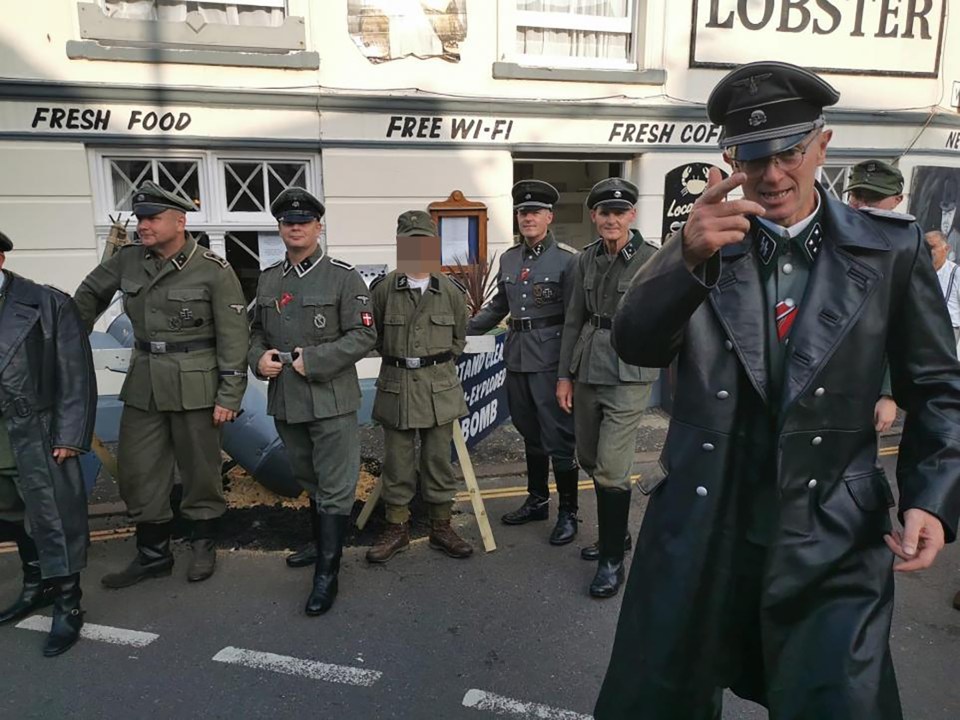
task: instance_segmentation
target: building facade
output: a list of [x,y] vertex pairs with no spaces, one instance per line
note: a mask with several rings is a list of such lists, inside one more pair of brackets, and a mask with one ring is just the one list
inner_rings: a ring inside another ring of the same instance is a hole
[[[395,264],[395,218],[399,212],[445,199],[455,190],[488,206],[487,257],[508,248],[515,236],[509,188],[520,178],[548,179],[562,192],[554,226],[560,239],[579,247],[593,239],[585,195],[598,179],[619,174],[641,187],[638,227],[646,237],[657,240],[703,189],[702,168],[690,163],[719,163],[718,129],[705,118],[704,103],[714,83],[734,64],[760,59],[780,59],[822,70],[843,96],[827,117],[835,135],[821,180],[830,191],[841,194],[849,166],[871,156],[897,163],[907,179],[905,210],[920,202],[933,222],[953,222],[960,164],[960,24],[951,21],[959,0],[256,0],[37,0],[6,5],[0,33],[0,226],[18,245],[7,261],[12,269],[71,291],[99,259],[111,222],[129,220],[132,188],[149,178],[195,202],[187,227],[233,263],[251,300],[260,270],[283,253],[268,204],[286,185],[303,185],[322,198],[327,208],[324,242],[329,253],[371,270]],[[681,174],[677,192],[665,191],[665,177],[672,169]]]

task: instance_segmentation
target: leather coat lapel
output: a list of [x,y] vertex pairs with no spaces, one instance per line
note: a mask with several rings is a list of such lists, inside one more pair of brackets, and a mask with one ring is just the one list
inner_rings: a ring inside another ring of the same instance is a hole
[[751,240],[749,236],[742,243],[724,248],[722,252],[722,272],[716,287],[709,295],[709,299],[741,362],[751,382],[765,403],[768,397],[768,371],[765,318],[765,300],[754,253],[750,251]]
[[0,364],[0,374],[4,371],[24,339],[40,316],[38,302],[29,283],[25,284],[12,273],[8,273],[5,288],[6,298],[0,316]]
[[810,275],[797,318],[790,335],[790,344],[785,367],[781,417],[814,380],[858,319],[883,274],[870,265],[865,254],[863,261],[846,250],[854,247],[859,251],[889,251],[890,244],[878,229],[859,214],[834,200],[828,198],[824,213],[825,239]]

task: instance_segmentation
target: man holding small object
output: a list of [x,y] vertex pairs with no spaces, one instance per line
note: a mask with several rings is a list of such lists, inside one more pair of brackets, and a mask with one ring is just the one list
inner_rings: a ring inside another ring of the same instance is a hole
[[315,565],[313,587],[304,610],[309,616],[328,612],[337,594],[340,562],[359,475],[360,454],[357,417],[361,396],[355,364],[375,346],[376,333],[368,289],[354,266],[326,255],[319,242],[325,206],[305,189],[293,187],[281,192],[270,206],[286,249],[286,259],[264,270],[259,281],[247,363],[257,376],[268,380],[268,411],[287,450],[294,476],[310,496],[313,546],[288,557],[289,566]]

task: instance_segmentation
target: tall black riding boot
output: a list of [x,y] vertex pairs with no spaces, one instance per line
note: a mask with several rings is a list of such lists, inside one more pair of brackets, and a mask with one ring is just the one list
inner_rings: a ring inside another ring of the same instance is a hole
[[559,509],[556,523],[548,541],[553,545],[564,545],[570,543],[576,536],[578,529],[578,486],[579,468],[575,467],[567,470],[558,470],[554,462],[554,472],[559,499]]
[[531,454],[528,449],[526,456],[528,495],[523,504],[517,509],[502,516],[502,523],[509,525],[518,525],[533,521],[539,521],[548,519],[549,511],[549,489],[548,485],[549,467],[549,457],[545,455]]
[[214,519],[200,520],[192,522],[190,543],[192,555],[186,579],[190,582],[199,582],[207,579],[214,574],[216,563],[216,541],[219,517]]
[[313,616],[320,615],[326,612],[332,607],[338,591],[338,575],[341,561],[343,544],[349,526],[350,516],[329,514],[320,512],[318,516],[317,549],[317,557],[312,590],[305,607],[306,614]]
[[624,538],[627,527],[630,505],[631,491],[612,488],[604,488],[595,484],[597,496],[599,528],[599,546],[600,554],[597,570],[589,589],[590,596],[601,598],[611,597],[617,594],[624,579]]
[[170,548],[171,522],[164,523],[143,523],[136,526],[137,555],[126,568],[118,572],[106,575],[100,580],[103,586],[112,589],[128,587],[146,579],[171,575],[174,559]]
[[83,625],[83,612],[80,606],[82,594],[80,586],[80,575],[79,573],[69,576],[56,578],[52,580],[57,592],[54,603],[52,624],[43,649],[43,655],[47,657],[53,657],[61,654],[74,645],[79,638],[81,629]]
[[290,554],[286,557],[286,563],[288,567],[297,568],[315,565],[317,560],[317,548],[315,539],[318,531],[317,505],[315,499],[309,499],[310,507],[311,539],[294,552]]
[[50,605],[54,600],[54,589],[51,583],[42,580],[39,560],[36,545],[26,532],[21,523],[5,522],[5,535],[16,542],[22,566],[23,582],[20,594],[12,605],[0,611],[0,624],[12,622],[23,618],[38,609]]

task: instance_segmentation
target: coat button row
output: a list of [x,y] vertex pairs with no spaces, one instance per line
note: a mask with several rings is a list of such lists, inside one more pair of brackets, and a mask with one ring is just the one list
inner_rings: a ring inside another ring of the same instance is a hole
[[725,390],[719,390],[721,391],[717,392],[716,397],[720,400],[724,400],[728,398],[729,396],[729,392]]
[[815,436],[811,441],[811,445],[814,446],[818,446],[822,444],[823,440],[821,436]]
[[706,442],[702,444],[702,450],[706,452],[710,452],[714,451],[715,447],[712,443]]
[[810,479],[807,484],[807,487],[812,490],[813,489],[817,486],[818,482],[816,479]]
[[697,486],[696,491],[697,495],[701,497],[705,497],[709,494],[708,493],[707,489],[703,486]]
[[822,387],[818,387],[814,392],[814,396],[817,397],[821,397],[825,394],[825,389]]

